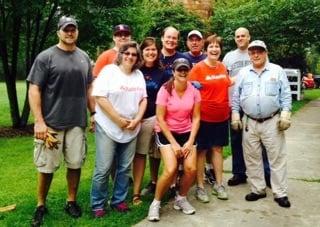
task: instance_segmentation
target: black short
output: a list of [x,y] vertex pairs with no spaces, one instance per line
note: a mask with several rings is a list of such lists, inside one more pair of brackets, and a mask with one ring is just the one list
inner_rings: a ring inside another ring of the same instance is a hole
[[225,121],[216,123],[201,121],[200,123],[200,127],[198,133],[196,141],[198,146],[198,150],[205,150],[210,149],[215,146],[227,146],[229,142],[229,127],[228,120]]
[[[188,132],[180,134],[172,132],[171,132],[173,136],[179,145],[182,146],[187,142],[190,136],[190,132]],[[156,142],[159,147],[162,146],[170,144],[170,143],[162,132],[157,132],[156,135]]]

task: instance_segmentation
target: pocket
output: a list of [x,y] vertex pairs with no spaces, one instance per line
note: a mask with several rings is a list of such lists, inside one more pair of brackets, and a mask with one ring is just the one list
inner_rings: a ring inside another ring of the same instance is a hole
[[34,163],[37,167],[41,167],[46,165],[47,159],[46,154],[46,150],[44,141],[39,139],[34,139]]
[[247,82],[243,84],[243,94],[244,96],[248,96],[252,94],[253,87],[253,83],[251,82]]
[[265,94],[268,96],[276,96],[278,93],[279,87],[277,82],[275,81],[268,81],[270,82],[266,82],[265,89]]

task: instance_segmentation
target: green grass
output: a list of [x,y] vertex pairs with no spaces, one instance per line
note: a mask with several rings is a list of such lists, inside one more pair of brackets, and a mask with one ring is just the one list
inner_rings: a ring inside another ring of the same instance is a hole
[[[29,226],[36,203],[36,196],[37,172],[33,164],[33,146],[32,137],[19,137],[15,138],[0,138],[0,207],[16,203],[17,207],[15,211],[3,213],[0,213],[0,226]],[[94,135],[88,132],[88,154],[86,162],[82,170],[81,182],[79,192],[78,199],[83,209],[83,217],[76,220],[70,218],[64,213],[63,208],[66,196],[66,192],[65,169],[63,164],[56,173],[48,196],[47,204],[49,209],[49,213],[46,217],[44,226],[131,226],[144,218],[147,214],[148,206],[152,199],[151,197],[143,198],[144,204],[138,207],[132,207],[131,212],[124,214],[120,214],[110,210],[105,218],[98,220],[93,219],[90,214],[89,196],[91,183],[92,174],[94,167],[94,158],[95,154]],[[0,105],[1,109],[0,116],[0,126],[10,126],[11,122],[10,119],[9,107],[4,83],[0,83]],[[304,101],[294,101],[293,106],[293,112],[299,109],[309,101],[320,97],[320,88],[313,90],[305,90]],[[17,86],[20,106],[22,105],[25,94],[25,82],[18,82]],[[144,181],[145,186],[149,178],[149,169],[146,170]],[[230,148],[226,146],[224,154],[225,158],[230,155]],[[131,201],[131,196],[132,192],[130,191],[128,201]]]

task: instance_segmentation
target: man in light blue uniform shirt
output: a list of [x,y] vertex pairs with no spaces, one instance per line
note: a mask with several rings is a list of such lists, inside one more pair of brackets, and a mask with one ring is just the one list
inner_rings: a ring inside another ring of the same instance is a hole
[[[235,85],[232,102],[232,127],[236,130],[242,130],[243,134],[243,147],[247,173],[251,188],[251,193],[247,194],[245,198],[248,201],[254,201],[266,197],[266,184],[264,179],[262,155],[262,143],[266,149],[271,171],[271,181],[272,191],[275,197],[274,200],[282,207],[290,207],[290,203],[287,195],[287,182],[286,151],[285,136],[284,131],[290,127],[291,105],[292,101],[290,87],[287,77],[283,69],[279,66],[269,62],[267,48],[264,42],[259,40],[255,40],[249,44],[248,49],[250,58],[252,65],[247,66],[240,71]],[[245,114],[241,122],[239,112],[241,108]]]

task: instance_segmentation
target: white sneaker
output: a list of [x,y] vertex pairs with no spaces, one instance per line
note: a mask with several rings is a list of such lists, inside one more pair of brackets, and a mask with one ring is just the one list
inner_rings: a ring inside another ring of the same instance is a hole
[[223,185],[217,186],[219,185],[215,184],[212,189],[212,194],[217,196],[218,199],[224,200],[228,200],[228,195],[224,186]]
[[209,198],[205,189],[200,187],[196,187],[195,195],[196,199],[204,203],[208,203],[209,202]]
[[183,198],[179,200],[176,199],[174,203],[174,209],[178,210],[182,210],[182,212],[188,215],[194,214],[195,212],[195,211],[194,207],[190,204],[186,198]]
[[160,204],[157,204],[151,203],[150,208],[149,206],[148,219],[150,221],[155,222],[160,220],[160,214],[159,216],[160,208]]

